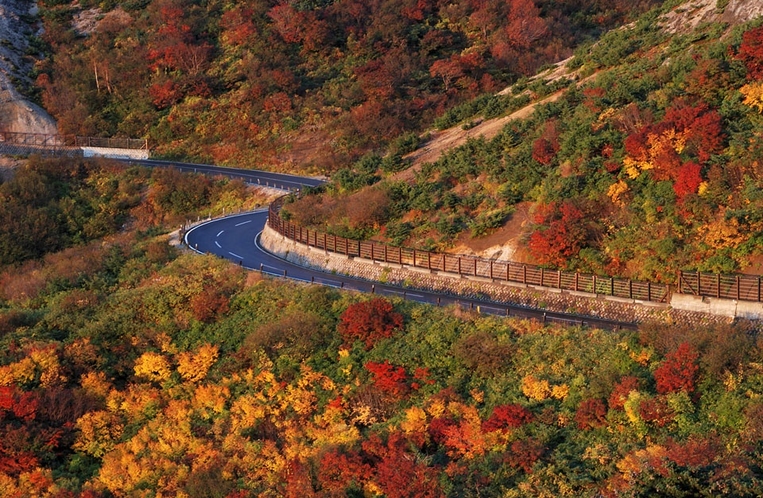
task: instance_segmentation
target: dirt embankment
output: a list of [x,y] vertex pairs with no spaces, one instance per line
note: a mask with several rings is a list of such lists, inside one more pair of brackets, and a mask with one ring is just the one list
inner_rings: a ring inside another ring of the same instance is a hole
[[43,109],[23,97],[13,82],[17,82],[22,88],[31,85],[30,75],[37,59],[29,50],[31,40],[38,34],[41,27],[36,20],[37,8],[34,1],[26,0],[0,0],[0,63],[0,130],[18,132],[51,134],[57,132],[56,122]]

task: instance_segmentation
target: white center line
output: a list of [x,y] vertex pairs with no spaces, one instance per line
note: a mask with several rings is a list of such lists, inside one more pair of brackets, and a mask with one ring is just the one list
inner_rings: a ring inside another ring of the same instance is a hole
[[252,220],[247,220],[249,221],[246,221],[239,223],[235,225],[236,227],[244,225],[252,222]]
[[218,248],[222,248],[222,247],[217,240],[216,242],[215,240],[215,244],[216,244]]
[[229,254],[238,259],[242,259],[243,261],[243,257],[236,254],[232,252],[229,252]]
[[225,230],[221,230],[217,235],[218,238],[224,231]]

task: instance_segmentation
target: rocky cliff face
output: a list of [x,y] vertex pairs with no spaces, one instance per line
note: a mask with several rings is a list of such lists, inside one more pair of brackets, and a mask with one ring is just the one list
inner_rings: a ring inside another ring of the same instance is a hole
[[696,0],[684,4],[667,14],[663,20],[663,25],[670,33],[687,33],[697,28],[700,24],[709,23],[724,23],[733,26],[747,22],[763,15],[763,0],[730,0],[726,1],[712,0]]
[[43,109],[24,98],[14,86],[14,82],[20,83],[22,87],[31,84],[29,76],[36,58],[29,54],[30,38],[40,29],[35,20],[36,6],[33,0],[0,0],[0,130],[7,131],[48,134],[57,132],[56,123]]

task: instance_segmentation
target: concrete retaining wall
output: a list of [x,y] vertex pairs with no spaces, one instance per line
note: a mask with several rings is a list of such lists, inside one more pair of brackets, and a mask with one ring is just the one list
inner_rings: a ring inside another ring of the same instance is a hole
[[763,318],[763,303],[722,299],[681,294],[673,294],[671,302],[671,306],[676,309],[698,312],[708,313],[720,316],[758,320]]
[[150,158],[150,152],[146,149],[131,149],[115,148],[93,147],[81,147],[85,158],[100,157],[118,159],[126,159],[145,160]]

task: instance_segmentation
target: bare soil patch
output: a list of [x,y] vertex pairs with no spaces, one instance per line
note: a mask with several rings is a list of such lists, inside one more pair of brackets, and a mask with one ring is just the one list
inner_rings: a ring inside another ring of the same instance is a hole
[[491,233],[479,238],[472,238],[468,232],[461,233],[454,246],[449,252],[456,254],[470,254],[486,258],[506,261],[529,262],[529,256],[523,248],[521,241],[526,235],[531,224],[530,209],[533,203],[524,202],[517,205],[516,211],[502,226]]

